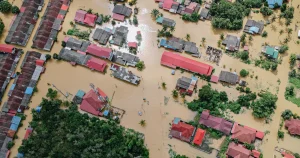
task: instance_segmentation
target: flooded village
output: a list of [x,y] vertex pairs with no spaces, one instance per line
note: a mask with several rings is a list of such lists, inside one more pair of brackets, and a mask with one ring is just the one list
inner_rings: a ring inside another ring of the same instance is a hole
[[[31,142],[37,141],[45,124],[38,126],[33,123],[51,109],[46,107],[44,98],[51,100],[59,99],[63,110],[69,112],[71,108],[69,104],[76,105],[80,114],[87,114],[91,118],[116,122],[127,129],[132,129],[139,134],[137,140],[144,140],[144,146],[150,153],[143,155],[132,152],[133,157],[163,158],[180,156],[194,158],[217,158],[231,157],[250,158],[262,158],[300,157],[300,91],[299,66],[300,30],[299,26],[300,16],[299,0],[259,0],[255,1],[245,0],[228,1],[224,0],[129,0],[125,2],[117,2],[105,0],[9,0],[0,2],[0,18],[5,26],[0,37],[0,58],[1,144],[0,157],[32,157],[37,150],[25,151],[34,147]],[[221,16],[236,16],[238,11],[242,14],[232,20]],[[59,157],[54,149],[51,154],[43,157]],[[7,9],[7,3],[12,4],[12,8]],[[96,150],[101,154],[102,147]],[[84,157],[79,155],[73,157]]]

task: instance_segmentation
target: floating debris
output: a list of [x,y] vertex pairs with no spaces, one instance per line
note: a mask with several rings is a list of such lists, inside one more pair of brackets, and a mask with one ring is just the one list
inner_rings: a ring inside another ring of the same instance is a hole
[[169,100],[169,97],[164,96],[164,105],[167,105]]

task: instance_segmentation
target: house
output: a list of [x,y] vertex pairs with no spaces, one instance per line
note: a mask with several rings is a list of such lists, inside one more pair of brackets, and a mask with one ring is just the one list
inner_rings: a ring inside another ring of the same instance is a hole
[[67,49],[63,49],[65,48],[61,49],[60,53],[59,54],[59,58],[60,56],[63,60],[76,63],[77,64],[85,66],[87,62],[87,61],[92,57],[85,54],[77,52]]
[[86,66],[88,67],[92,70],[95,70],[103,73],[105,70],[107,63],[104,61],[103,60],[92,57],[87,61]]
[[113,53],[111,48],[101,47],[96,45],[96,44],[92,44],[88,46],[87,49],[87,53],[95,56],[98,57],[105,59],[107,59],[111,61],[113,57]]
[[133,48],[137,49],[138,44],[136,43],[138,42],[128,42],[128,46],[129,48]]
[[219,81],[225,82],[230,84],[235,85],[237,82],[238,84],[239,78],[239,76],[237,74],[226,71],[221,71],[220,75],[219,76]]
[[16,50],[14,46],[12,45],[4,44],[0,44],[0,53],[7,53],[14,54],[15,50]]
[[246,25],[245,23],[244,29],[243,31],[247,33],[254,34],[262,34],[264,27],[264,23],[262,21],[258,22],[254,20],[249,20],[251,19],[247,20]]
[[190,143],[193,135],[194,135],[196,128],[191,125],[188,124],[180,120],[182,119],[179,118],[174,118],[169,136],[170,138],[174,138],[173,137],[186,142]]
[[278,6],[282,6],[283,2],[283,0],[267,0],[269,8],[274,8],[276,4],[276,2]]
[[165,51],[162,56],[161,59],[161,65],[162,65],[175,69],[178,67],[191,72],[196,73],[203,75],[210,76],[212,73],[213,67],[209,65],[193,60],[179,55],[172,52],[169,52]]
[[113,64],[112,64],[110,68],[111,71],[113,71],[113,76],[118,79],[123,80],[132,84],[137,85],[140,83],[140,77],[139,77],[135,75],[130,71],[124,67]]
[[190,2],[189,5],[187,5],[184,11],[184,14],[189,14],[190,15],[194,13],[198,13],[200,9],[200,4],[199,4],[195,2]]
[[192,56],[199,56],[200,54],[198,47],[197,48],[196,43],[192,42],[186,41],[184,45],[184,51],[187,53],[192,54]]
[[198,128],[195,135],[193,140],[193,144],[198,145],[196,146],[201,146],[203,141],[205,138],[206,131],[202,129]]
[[53,1],[49,1],[49,2],[43,16],[40,17],[42,17],[41,22],[35,35],[33,39],[33,43],[32,47],[38,49],[48,51],[50,51],[55,41],[57,41],[57,36],[59,31],[60,31],[63,21],[63,20],[67,13],[70,2],[70,0],[63,0],[65,1],[59,0],[51,0]]
[[167,49],[170,49],[178,52],[182,52],[184,48],[184,41],[182,40],[175,40],[175,37],[173,40],[173,38],[169,40],[163,39],[160,40],[159,47],[161,47],[161,46]]
[[113,37],[111,41],[110,42],[110,43],[118,46],[122,46],[123,44],[127,39],[127,35],[129,31],[128,27],[124,26],[120,26],[116,28],[115,29],[113,32]]
[[177,2],[173,2],[173,3],[169,11],[169,12],[173,13],[177,13],[177,11],[180,5],[181,4]]
[[66,47],[71,49],[72,50],[84,52],[88,49],[87,48],[90,44],[90,42],[88,41],[80,40],[70,37],[66,37]]
[[202,21],[210,19],[210,17],[209,10],[205,8],[202,8],[200,12],[200,20],[204,20]]
[[81,104],[83,98],[85,94],[86,93],[82,90],[78,90],[76,94],[73,99],[73,102],[77,104]]
[[94,27],[96,23],[97,17],[96,15],[85,12],[87,11],[81,10],[77,10],[75,16],[74,21],[77,23],[88,26]]
[[300,135],[300,120],[296,119],[289,119],[291,120],[286,120],[285,122],[285,126],[291,135]]
[[167,10],[169,11],[172,7],[172,4],[175,2],[172,0],[164,0],[162,3],[162,9]]
[[121,52],[119,51],[115,51],[113,54],[113,56],[112,61],[118,64],[123,65],[131,66],[135,67],[138,62],[140,61],[139,57],[138,57],[135,55],[128,53]]
[[80,109],[84,111],[94,115],[96,116],[100,116],[102,115],[101,111],[108,105],[108,98],[106,94],[99,88],[94,89],[96,90],[91,89],[88,93],[84,95],[82,102],[80,105]]
[[218,83],[219,79],[219,77],[214,75],[212,75],[210,81],[210,82],[217,83]]
[[199,122],[199,124],[201,124],[214,129],[219,131],[227,135],[229,135],[233,125],[233,123],[222,118],[218,117],[212,116],[208,110],[204,110],[201,114]]
[[[132,13],[132,9],[124,5],[115,5],[113,11],[114,15],[113,13],[113,18],[116,20],[124,21],[125,17],[130,17]],[[119,17],[116,19],[114,18]]]
[[99,44],[106,45],[111,35],[112,35],[111,32],[107,31],[103,29],[97,28],[94,33],[92,37],[94,40],[98,41]]
[[225,40],[222,41],[222,44],[226,46],[226,50],[233,51],[237,51],[239,50],[240,42],[240,38],[236,36],[231,35],[227,35],[225,39]]
[[256,130],[247,126],[242,126],[237,123],[234,123],[234,125],[231,131],[232,135],[231,138],[234,139],[238,139],[239,142],[251,144],[252,143],[256,140],[254,139],[260,139],[262,140],[264,136],[264,133]]
[[162,17],[158,17],[156,20],[156,22],[163,25],[164,26],[171,27],[175,27],[176,23],[174,20],[168,18]]
[[191,76],[193,77],[189,78],[183,76],[177,80],[176,89],[179,89],[181,93],[185,93],[189,95],[193,95],[192,94],[194,91],[197,85],[197,81],[198,81],[197,77]]
[[28,1],[23,1],[22,5],[20,9],[20,13],[14,18],[11,24],[12,25],[7,28],[10,28],[8,32],[8,34],[5,40],[6,43],[10,44],[14,44],[22,46],[26,46],[27,43],[30,37],[37,22],[38,18],[39,8],[41,8],[44,4],[44,0],[26,0]]
[[24,138],[24,140],[28,139],[28,138],[31,134],[33,130],[33,129],[29,127],[30,128],[27,128]]
[[269,58],[273,59],[277,59],[279,54],[279,48],[277,47],[268,46],[264,46],[263,48],[262,46],[262,53]]
[[240,144],[236,144],[233,142],[231,142],[228,147],[226,154],[228,157],[229,158],[250,158],[251,154],[251,151],[245,148]]

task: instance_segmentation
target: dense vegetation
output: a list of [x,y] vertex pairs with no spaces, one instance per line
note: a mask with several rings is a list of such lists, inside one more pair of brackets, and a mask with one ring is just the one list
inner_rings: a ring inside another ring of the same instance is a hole
[[238,30],[242,28],[243,26],[243,19],[244,17],[249,15],[251,10],[243,5],[241,3],[237,2],[232,3],[224,0],[222,0],[218,3],[213,3],[211,7],[210,12],[213,17],[212,22],[213,27],[216,28],[226,29],[233,30]]
[[197,22],[199,21],[200,15],[196,13],[192,13],[191,15],[187,14],[184,14],[182,17],[182,19],[186,21]]
[[67,33],[67,35],[72,35],[78,37],[80,39],[89,40],[89,36],[91,32],[90,30],[86,31],[79,31],[81,30],[75,27],[77,26],[72,27],[74,28],[68,30]]
[[5,27],[4,23],[3,22],[1,18],[0,21],[0,36],[1,36]]
[[253,108],[253,113],[252,113],[254,117],[259,118],[268,118],[273,114],[275,109],[276,109],[276,103],[277,99],[278,99],[276,95],[274,95],[269,92],[267,92],[259,94],[260,98],[252,103],[251,106],[252,110]]
[[11,11],[12,11],[13,14],[19,14],[20,12],[20,11],[19,7],[15,6],[13,6]]
[[60,107],[63,101],[55,99],[47,100],[49,99],[43,99],[40,105],[43,107],[40,113],[38,113],[33,110],[33,119],[30,124],[34,129],[33,134],[26,140],[24,140],[18,152],[24,153],[26,157],[44,157],[55,158],[59,157],[61,158],[80,157],[84,158],[99,157],[123,158],[136,157],[140,157],[145,158],[149,157],[149,153],[147,149],[144,145],[144,141],[141,137],[143,136],[130,129],[126,129],[112,121],[108,121],[100,120],[95,117],[90,117],[86,114],[79,113],[76,105],[71,105],[67,110],[61,110]]
[[289,84],[286,88],[285,94],[285,98],[295,104],[299,106],[300,106],[300,98],[296,97],[297,96],[296,91],[298,89],[300,89],[300,73],[298,72],[294,69],[292,69],[289,73]]
[[6,0],[4,0],[0,2],[0,12],[4,13],[5,14],[10,12],[12,8],[12,5]]

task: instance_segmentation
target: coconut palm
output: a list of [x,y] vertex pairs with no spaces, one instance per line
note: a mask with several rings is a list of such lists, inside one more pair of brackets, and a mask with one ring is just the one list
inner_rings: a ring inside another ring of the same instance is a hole
[[157,18],[160,13],[159,12],[157,9],[153,9],[151,12],[151,16],[154,18]]
[[144,120],[142,120],[138,123],[143,127],[146,125],[146,121]]
[[289,39],[287,38],[285,38],[284,41],[285,44],[289,42]]
[[190,41],[190,34],[187,34],[186,36],[186,40],[189,41]]
[[288,28],[287,31],[288,34],[291,34],[292,33],[292,29],[290,28]]
[[253,40],[253,37],[251,36],[248,37],[250,42],[251,41]]
[[170,32],[174,32],[175,31],[175,27],[173,26],[170,27]]
[[279,33],[281,34],[279,35],[281,35],[285,32],[281,29]]
[[175,98],[179,97],[178,96],[178,91],[177,90],[173,90],[172,92],[172,96]]

